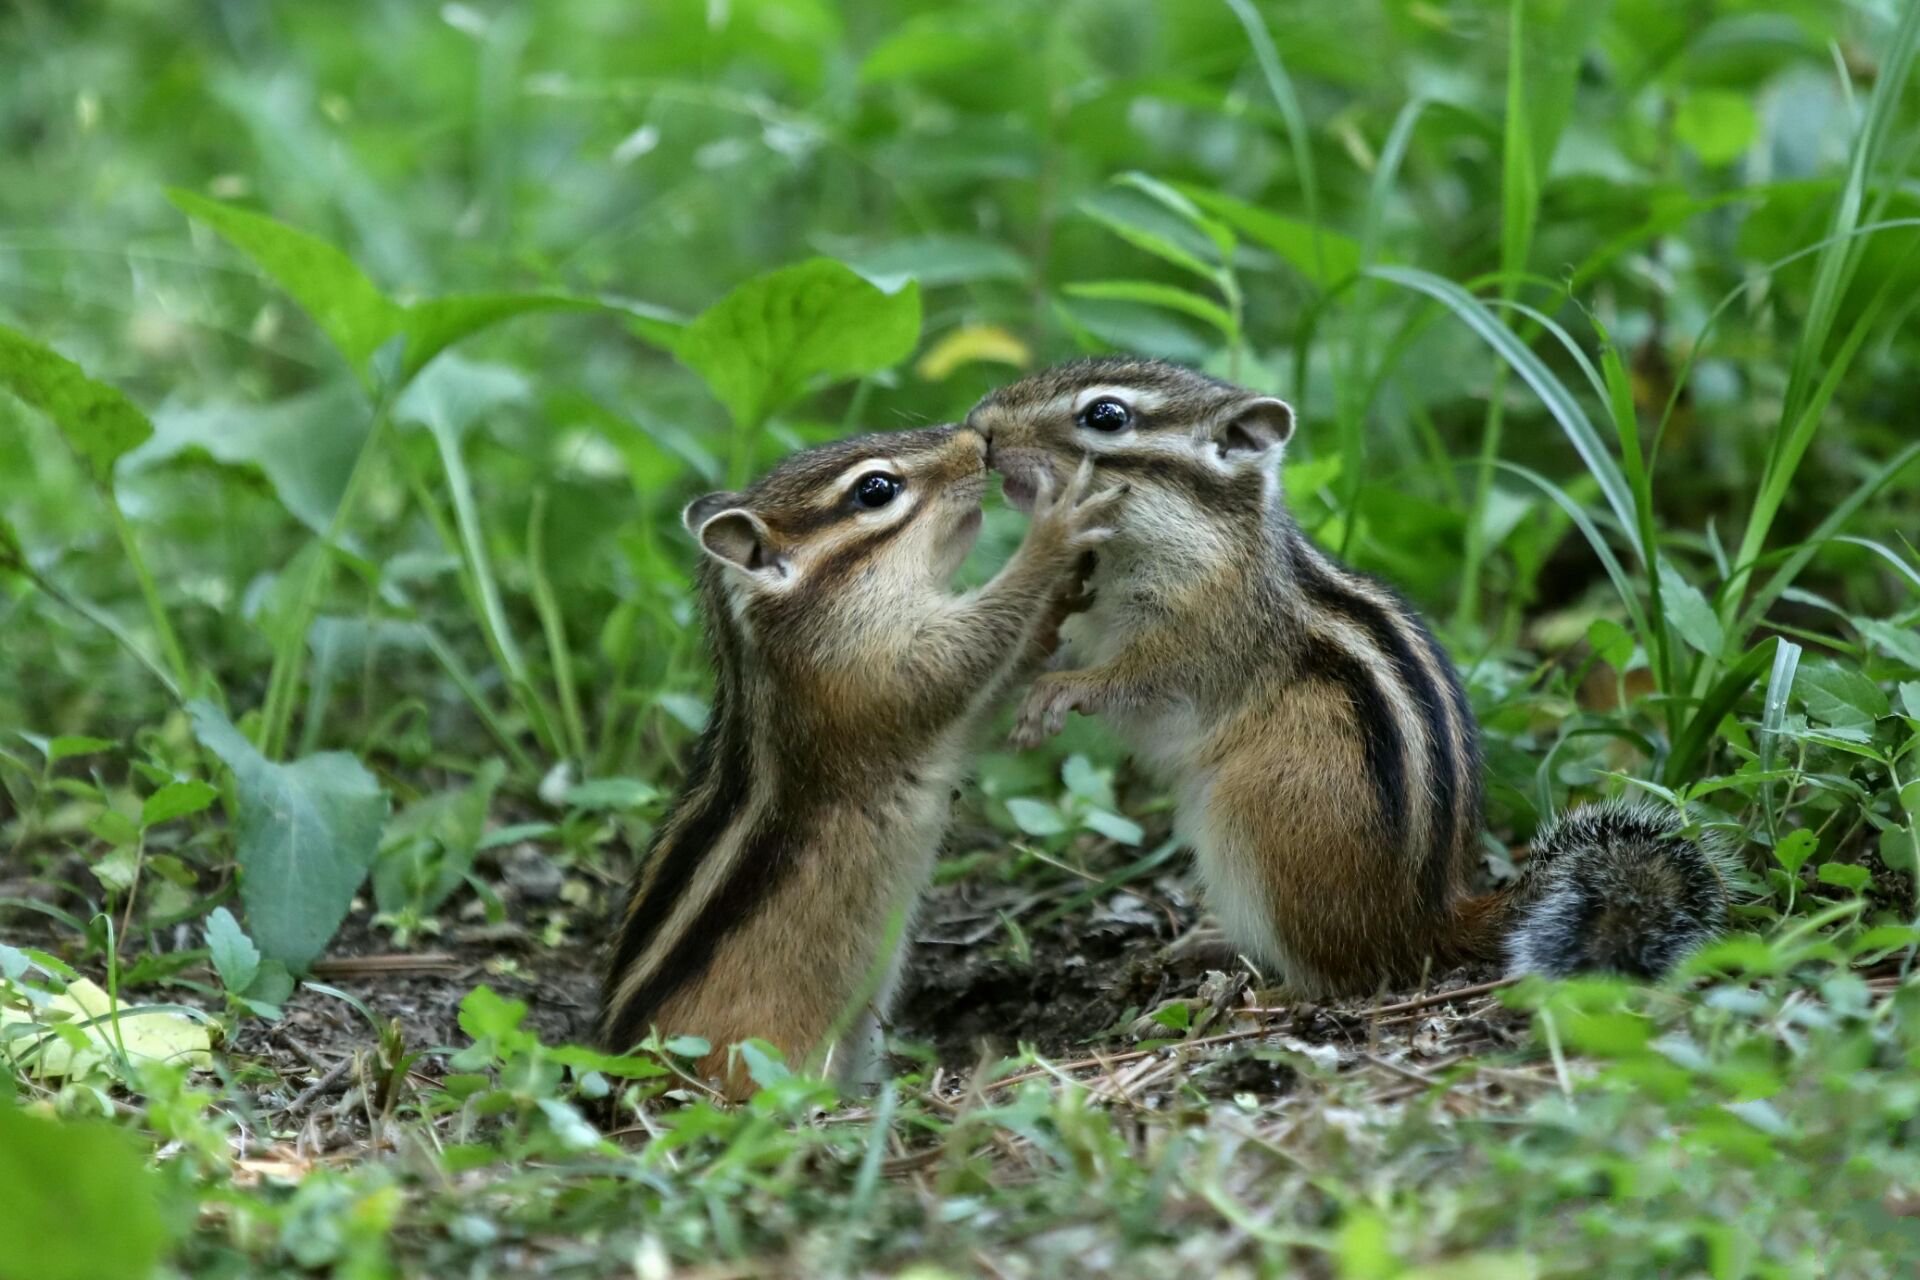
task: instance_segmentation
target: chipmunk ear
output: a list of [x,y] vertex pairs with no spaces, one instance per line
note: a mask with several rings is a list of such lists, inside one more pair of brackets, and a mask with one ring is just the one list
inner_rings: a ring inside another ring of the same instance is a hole
[[722,492],[707,495],[690,503],[683,513],[683,521],[705,552],[726,564],[750,574],[784,577],[787,571],[786,561],[773,551],[770,531],[762,519],[748,509],[737,505],[741,495]]
[[1296,418],[1291,407],[1283,401],[1272,397],[1258,397],[1236,405],[1216,421],[1211,430],[1212,439],[1221,457],[1229,461],[1263,455],[1284,446],[1292,436]]
[[721,511],[741,504],[743,495],[730,491],[716,491],[692,500],[683,510],[682,517],[684,526],[697,540],[701,528],[706,522]]

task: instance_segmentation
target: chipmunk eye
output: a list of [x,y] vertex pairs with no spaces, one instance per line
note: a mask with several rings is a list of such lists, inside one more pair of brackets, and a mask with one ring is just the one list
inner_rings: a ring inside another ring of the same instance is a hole
[[1107,432],[1116,432],[1128,426],[1131,420],[1131,411],[1122,401],[1111,397],[1103,397],[1088,404],[1082,412],[1081,419],[1083,425],[1092,429]]
[[853,490],[853,498],[856,506],[870,510],[882,508],[897,497],[903,486],[898,478],[883,472],[871,472],[860,477],[855,483]]

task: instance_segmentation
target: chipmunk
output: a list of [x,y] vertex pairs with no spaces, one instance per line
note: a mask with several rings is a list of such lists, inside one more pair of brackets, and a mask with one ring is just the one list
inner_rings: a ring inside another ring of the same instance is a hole
[[1177,831],[1195,852],[1207,899],[1230,942],[1305,995],[1360,993],[1419,976],[1427,964],[1504,958],[1512,970],[1562,974],[1591,968],[1655,976],[1721,929],[1728,904],[1718,850],[1680,836],[1684,823],[1670,811],[1614,803],[1580,808],[1541,832],[1517,880],[1486,895],[1467,891],[1482,828],[1481,758],[1476,724],[1452,664],[1413,608],[1390,588],[1345,566],[1307,541],[1286,508],[1277,470],[1295,420],[1286,403],[1159,360],[1085,359],[1033,375],[986,396],[966,420],[991,439],[991,460],[1016,506],[1079,458],[1130,484],[1090,579],[1092,606],[1063,626],[1061,653],[1078,666],[1038,676],[1018,715],[1013,741],[1025,747],[1061,730],[1069,710],[1104,716],[1175,793]]
[[[771,1041],[795,1064],[824,1048],[843,1078],[860,1078],[901,968],[901,949],[882,955],[890,929],[904,929],[927,883],[976,726],[1051,643],[1044,635],[1083,555],[1103,540],[1115,493],[1091,495],[1086,467],[1051,500],[1043,483],[1023,545],[987,585],[956,596],[950,581],[978,535],[987,476],[985,438],[969,428],[946,427],[858,437],[795,454],[744,492],[716,492],[691,502],[682,519],[705,554],[697,581],[717,675],[712,710],[683,785],[653,837],[610,950],[600,1021],[601,1042],[622,1051],[649,1033],[699,1035],[714,1047],[699,1068],[737,1097],[750,1087],[724,1047],[752,1036]],[[864,1010],[854,1008],[876,973],[879,985]],[[853,1024],[833,1047],[822,1043],[847,1018]]]

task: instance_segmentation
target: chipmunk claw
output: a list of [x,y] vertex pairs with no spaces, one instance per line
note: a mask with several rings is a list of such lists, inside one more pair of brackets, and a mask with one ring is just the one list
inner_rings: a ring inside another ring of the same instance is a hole
[[1030,749],[1063,731],[1068,713],[1079,708],[1082,691],[1069,681],[1057,675],[1047,674],[1037,679],[1022,704],[1009,739],[1010,745],[1021,750]]

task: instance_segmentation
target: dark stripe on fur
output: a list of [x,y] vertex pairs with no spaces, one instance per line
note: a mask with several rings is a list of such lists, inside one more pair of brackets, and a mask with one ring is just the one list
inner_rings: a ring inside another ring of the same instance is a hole
[[1222,473],[1176,458],[1150,454],[1099,453],[1092,455],[1097,469],[1113,473],[1144,476],[1179,490],[1197,503],[1214,512],[1262,510],[1264,506],[1264,477],[1257,469],[1249,468],[1230,474]]
[[808,599],[816,599],[828,585],[853,572],[870,559],[876,550],[919,520],[929,508],[925,503],[903,519],[895,522],[836,551],[818,566],[808,571],[804,590]]
[[1420,857],[1418,872],[1423,900],[1434,910],[1445,909],[1453,887],[1455,848],[1460,827],[1459,780],[1455,749],[1456,736],[1450,715],[1452,701],[1441,689],[1406,637],[1410,630],[1447,678],[1452,670],[1415,613],[1402,605],[1396,612],[1404,630],[1387,610],[1329,572],[1308,552],[1295,556],[1303,589],[1315,603],[1359,626],[1391,661],[1394,671],[1421,711],[1427,743],[1427,771],[1432,793],[1428,816],[1428,847]]
[[[657,930],[665,927],[702,864],[749,801],[751,756],[745,714],[735,673],[739,668],[738,640],[729,626],[719,625],[712,638],[718,676],[709,726],[697,742],[689,775],[659,828],[629,892],[634,895],[646,893],[623,922],[607,969],[606,988],[609,998],[640,958]],[[603,1010],[602,1038],[614,1048],[625,1048],[644,1033],[655,1005],[635,999]],[[711,782],[711,790],[693,810],[686,807]],[[657,859],[660,864],[649,885],[646,876]],[[709,611],[709,618],[725,617],[723,612]]]
[[1324,679],[1340,687],[1353,703],[1355,723],[1361,736],[1365,767],[1376,795],[1384,837],[1397,843],[1404,841],[1407,828],[1405,746],[1391,707],[1369,667],[1334,641],[1311,636],[1302,655],[1301,670],[1307,677]]
[[679,990],[708,971],[723,940],[744,924],[770,899],[795,868],[807,837],[807,816],[777,810],[767,816],[745,840],[733,868],[716,893],[688,925],[667,955],[622,1007],[613,1029],[626,1038],[612,1041],[613,1047],[624,1048],[644,1035],[654,1014]]

